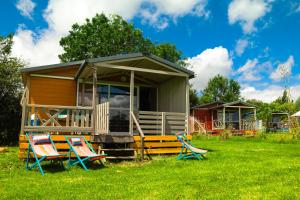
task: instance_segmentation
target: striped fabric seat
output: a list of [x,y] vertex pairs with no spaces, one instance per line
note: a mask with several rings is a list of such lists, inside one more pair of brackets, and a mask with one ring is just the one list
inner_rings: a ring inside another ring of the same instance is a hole
[[76,155],[77,161],[75,160],[71,160],[71,158],[69,155],[69,161],[68,163],[69,167],[76,166],[74,165],[81,164],[86,171],[89,171],[84,163],[85,161],[89,161],[100,160],[101,162],[101,159],[105,158],[105,155],[100,155],[95,153],[95,152],[89,143],[85,139],[83,136],[71,137],[73,136],[66,136],[67,143],[68,143],[70,147],[70,151],[69,154],[73,153],[72,152]]
[[[63,167],[63,164],[61,158],[66,155],[63,155],[59,154],[56,149],[55,145],[51,139],[50,134],[26,134],[27,139],[28,137],[29,145],[26,166],[27,169],[31,169],[37,166],[42,174],[43,176],[44,174],[41,164],[39,163],[44,160],[51,160],[58,159],[60,162]],[[34,159],[37,161],[30,166],[30,164],[29,166],[30,157],[30,151],[32,151]]]

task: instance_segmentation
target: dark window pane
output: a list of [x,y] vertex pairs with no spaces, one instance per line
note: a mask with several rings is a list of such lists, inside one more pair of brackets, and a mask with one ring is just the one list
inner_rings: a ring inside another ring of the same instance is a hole
[[110,123],[109,128],[111,132],[128,132],[129,130],[129,111],[125,110],[120,110],[110,109]]
[[97,103],[103,103],[108,101],[108,85],[98,85],[97,90],[99,98],[99,102]]

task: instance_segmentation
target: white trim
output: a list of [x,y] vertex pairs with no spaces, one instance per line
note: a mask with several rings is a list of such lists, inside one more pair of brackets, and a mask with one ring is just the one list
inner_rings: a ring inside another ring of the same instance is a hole
[[164,67],[179,73],[184,75],[187,74],[183,72],[167,65],[165,64],[150,58],[146,57],[144,58],[148,60],[151,62],[153,62]]
[[30,74],[30,76],[35,77],[49,78],[58,79],[70,80],[74,80],[74,77],[70,77],[60,76],[47,75],[39,74]]
[[99,67],[104,67],[108,68],[124,70],[135,71],[150,73],[162,74],[167,75],[172,75],[177,76],[188,77],[188,75],[175,72],[172,72],[160,70],[149,69],[133,67],[125,66],[114,65],[105,63],[101,63],[97,64],[94,64]]

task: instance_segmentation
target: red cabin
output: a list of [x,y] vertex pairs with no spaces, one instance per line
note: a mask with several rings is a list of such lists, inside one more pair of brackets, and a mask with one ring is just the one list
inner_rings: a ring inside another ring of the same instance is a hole
[[217,133],[225,130],[229,130],[232,132],[239,134],[250,133],[254,133],[256,129],[256,107],[245,102],[241,101],[236,101],[228,103],[218,101],[216,102],[210,103],[197,106],[191,108],[191,131],[195,132],[199,131],[213,133]]

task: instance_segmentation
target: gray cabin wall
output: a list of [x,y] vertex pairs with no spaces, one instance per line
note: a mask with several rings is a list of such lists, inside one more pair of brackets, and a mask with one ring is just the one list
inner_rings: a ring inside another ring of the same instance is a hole
[[175,77],[162,83],[158,86],[158,111],[161,112],[178,112],[185,113],[186,111],[186,78],[184,77]]

